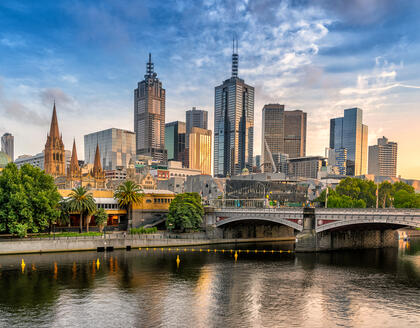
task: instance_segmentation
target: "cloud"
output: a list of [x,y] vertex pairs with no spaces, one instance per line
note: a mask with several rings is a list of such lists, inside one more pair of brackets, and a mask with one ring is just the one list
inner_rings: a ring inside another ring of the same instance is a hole
[[21,123],[30,124],[40,126],[45,126],[48,122],[48,118],[31,109],[30,109],[23,104],[15,100],[10,100],[5,97],[2,91],[2,87],[0,84],[0,111],[6,119],[11,119]]
[[0,45],[2,45],[11,48],[15,48],[25,46],[26,44],[25,40],[24,40],[19,36],[3,36],[0,40]]
[[67,82],[74,84],[78,82],[78,80],[76,76],[68,74],[64,75],[60,78],[64,81]]
[[65,93],[62,89],[58,88],[47,88],[40,91],[39,94],[42,104],[46,106],[47,107],[51,107],[54,102],[56,103],[57,107],[60,107],[65,109],[69,111],[74,111],[76,103],[74,99],[70,96]]

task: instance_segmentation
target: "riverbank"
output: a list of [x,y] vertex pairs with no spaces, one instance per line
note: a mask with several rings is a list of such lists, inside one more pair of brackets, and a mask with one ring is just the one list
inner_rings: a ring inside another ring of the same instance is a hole
[[234,243],[264,242],[281,241],[295,241],[295,237],[254,238],[229,239],[213,238],[167,238],[160,234],[146,235],[129,235],[125,236],[118,234],[112,234],[104,236],[68,237],[46,238],[19,239],[7,240],[0,240],[0,255],[39,253],[63,252],[100,250],[109,248],[118,249],[152,247],[172,247],[195,246],[215,244]]

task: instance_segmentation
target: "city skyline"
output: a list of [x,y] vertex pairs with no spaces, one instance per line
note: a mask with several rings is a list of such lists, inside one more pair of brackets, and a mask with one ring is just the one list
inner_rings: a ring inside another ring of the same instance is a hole
[[[213,127],[213,87],[224,80],[229,69],[230,41],[234,32],[247,31],[238,35],[241,59],[240,76],[256,88],[254,149],[261,150],[261,110],[266,103],[284,103],[291,109],[299,109],[308,113],[307,155],[320,155],[328,144],[328,119],[339,116],[345,108],[359,107],[364,109],[364,121],[369,127],[369,145],[374,145],[378,137],[385,135],[399,144],[398,174],[408,178],[420,178],[419,155],[412,153],[412,149],[418,149],[420,141],[416,137],[416,123],[420,115],[415,111],[419,102],[418,51],[415,15],[419,5],[402,0],[397,6],[389,1],[363,1],[350,7],[337,0],[337,5],[325,0],[317,7],[304,1],[298,6],[289,1],[267,2],[263,9],[252,2],[229,6],[222,4],[193,5],[186,2],[168,6],[162,15],[172,19],[164,20],[158,15],[159,5],[143,4],[130,8],[111,2],[95,7],[93,2],[79,3],[71,9],[46,1],[44,6],[21,2],[4,1],[0,6],[1,23],[0,44],[0,134],[10,131],[15,137],[15,155],[40,153],[49,123],[50,110],[54,97],[60,110],[64,143],[69,149],[74,136],[78,145],[83,145],[83,135],[113,127],[132,130],[132,89],[144,72],[144,59],[149,51],[154,54],[154,61],[159,67],[159,74],[168,92],[166,122],[175,121],[181,111],[196,106],[209,112],[209,125]],[[188,20],[198,33],[196,37],[174,18],[192,16],[191,11],[198,14]],[[96,18],[106,28],[102,31],[86,24],[78,14]],[[152,25],[156,31],[152,39],[150,26],[137,36],[130,32],[136,24]],[[46,20],[37,28],[37,15]],[[144,23],[135,23],[140,16],[146,18]],[[271,14],[271,23],[263,21]],[[79,153],[84,154],[83,147],[78,147]]]

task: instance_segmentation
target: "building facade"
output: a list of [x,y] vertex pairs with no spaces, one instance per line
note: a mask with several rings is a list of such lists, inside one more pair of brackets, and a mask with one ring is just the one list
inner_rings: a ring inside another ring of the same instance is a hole
[[84,146],[85,164],[93,164],[95,159],[96,151],[96,147],[99,146],[101,157],[101,164],[104,170],[114,170],[122,168],[127,168],[131,159],[135,160],[136,156],[135,133],[125,130],[113,128],[105,130],[91,133],[84,136]]
[[378,138],[377,145],[369,146],[369,158],[368,173],[378,176],[397,177],[397,155],[398,147],[397,143],[389,141],[384,135],[382,138]]
[[346,171],[347,159],[347,150],[346,148],[342,148],[334,149],[328,148],[327,151],[326,156],[328,159],[328,166],[332,167],[334,172],[335,171],[340,175],[346,175],[347,169]]
[[307,156],[309,157],[290,158],[288,168],[288,175],[292,177],[310,178],[315,179],[319,178],[319,174],[323,168],[321,167],[326,167],[327,163],[326,159],[321,156]]
[[287,173],[286,165],[287,157],[293,158],[304,157],[306,153],[306,120],[307,114],[299,110],[285,111],[285,105],[275,104],[268,104],[263,107],[262,114],[262,139],[261,148],[263,172],[280,172]]
[[192,107],[192,109],[186,111],[186,132],[187,136],[186,141],[186,147],[188,147],[188,136],[191,131],[192,127],[196,127],[204,129],[208,129],[208,112],[204,110],[200,110],[195,108],[197,107]]
[[186,159],[185,161],[186,153],[186,123],[184,122],[176,121],[165,124],[165,147],[167,154],[168,161],[178,161],[182,162],[185,167],[186,165]]
[[211,175],[211,152],[212,138],[212,134],[210,130],[202,129],[197,127],[193,127],[190,132],[189,137],[189,168],[194,169],[200,170],[202,174]]
[[60,135],[59,130],[55,102],[54,104],[52,118],[50,128],[50,132],[47,136],[47,141],[45,145],[44,152],[44,169],[46,173],[54,177],[65,176],[66,174],[66,162],[64,144],[62,140],[62,136]]
[[252,168],[254,135],[254,88],[238,77],[238,62],[237,45],[235,50],[232,55],[232,74],[231,78],[226,80],[220,85],[215,88],[215,104],[214,127],[214,175],[218,177],[233,176],[241,173],[244,168],[251,170]]
[[146,73],[144,76],[144,80],[138,83],[138,87],[134,91],[134,129],[136,136],[136,154],[151,156],[153,159],[165,162],[167,161],[167,154],[165,148],[165,90],[162,86],[162,82],[157,77],[157,75],[154,71],[154,65],[151,60],[151,54],[149,54],[149,60],[146,66]]
[[[44,152],[33,155],[22,155],[17,158],[14,162],[17,166],[19,168],[23,166],[24,164],[28,164],[41,169],[42,170],[44,170],[44,158],[45,160]],[[66,168],[68,168],[70,164],[71,158],[71,151],[67,150],[65,150],[65,154]]]
[[347,152],[346,174],[350,176],[355,176],[362,175],[367,173],[367,159],[368,154],[367,150],[368,132],[368,127],[363,124],[363,111],[359,108],[352,108],[344,110],[344,117],[336,118],[330,120],[330,149],[340,149],[345,148]]
[[12,161],[14,160],[14,139],[13,135],[9,133],[5,133],[1,138],[1,151],[7,154]]

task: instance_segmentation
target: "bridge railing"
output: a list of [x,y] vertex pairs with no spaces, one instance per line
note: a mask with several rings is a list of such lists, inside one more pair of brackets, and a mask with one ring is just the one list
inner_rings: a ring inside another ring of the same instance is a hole
[[267,203],[266,199],[217,199],[212,201],[211,205],[216,208],[261,208],[259,209],[267,208]]

